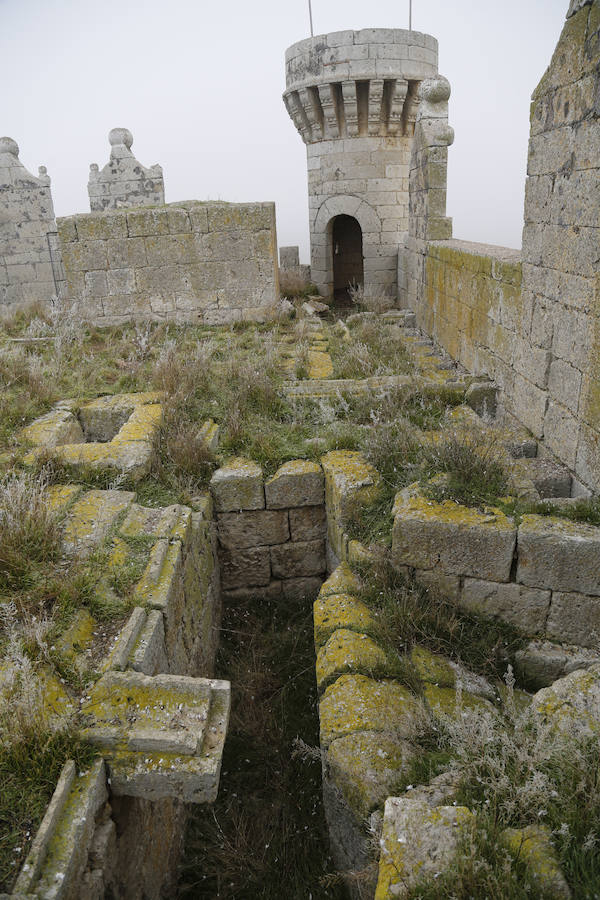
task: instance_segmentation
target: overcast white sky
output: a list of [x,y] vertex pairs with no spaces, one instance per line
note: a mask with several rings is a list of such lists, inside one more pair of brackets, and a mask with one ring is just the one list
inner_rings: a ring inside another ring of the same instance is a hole
[[[87,184],[90,161],[103,165],[109,157],[108,131],[115,126],[128,127],[134,134],[133,150],[144,166],[159,162],[164,170],[167,200],[276,201],[279,245],[300,244],[302,257],[308,262],[308,218],[305,149],[280,100],[285,87],[284,54],[287,46],[310,35],[307,0],[0,0],[0,57],[5,74],[0,105],[0,133],[13,137],[21,147],[20,159],[35,175],[39,164],[48,166],[57,216],[88,211]],[[436,36],[440,46],[440,71],[451,81],[450,120],[457,136],[450,150],[448,212],[454,219],[454,237],[520,247],[530,96],[550,60],[566,14],[567,0],[413,0],[413,28]],[[315,33],[367,27],[408,27],[408,0],[313,0]]]

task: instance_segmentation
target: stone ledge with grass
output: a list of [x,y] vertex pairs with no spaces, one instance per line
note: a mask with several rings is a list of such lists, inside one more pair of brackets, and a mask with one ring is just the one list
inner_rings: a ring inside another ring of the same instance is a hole
[[75,473],[88,471],[114,474],[137,482],[150,472],[152,452],[163,417],[160,392],[145,393],[102,397],[90,402],[63,401],[55,409],[22,430],[20,436],[23,441],[34,445],[34,449],[25,457],[25,462],[33,466],[40,461],[56,463]]

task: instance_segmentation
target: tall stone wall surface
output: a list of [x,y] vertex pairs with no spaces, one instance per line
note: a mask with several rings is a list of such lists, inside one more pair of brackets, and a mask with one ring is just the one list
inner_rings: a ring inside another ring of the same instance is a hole
[[165,205],[165,195],[162,169],[159,164],[146,168],[140,164],[131,151],[133,136],[127,128],[113,128],[108,135],[111,147],[109,162],[100,170],[97,164],[91,163],[88,187],[91,212],[113,209]]
[[39,177],[33,176],[19,160],[19,148],[16,142],[7,136],[0,139],[0,306],[13,307],[24,303],[38,301],[49,301],[53,295],[60,296],[64,287],[64,276],[56,232],[56,224],[50,186],[50,179],[44,166],[39,168]]
[[429,35],[394,29],[366,29],[331,33],[302,41],[289,48],[286,54],[286,89],[284,100],[288,112],[307,147],[307,153],[312,277],[322,293],[329,294],[333,287],[332,224],[337,215],[346,215],[357,219],[362,231],[365,287],[396,290],[397,253],[401,234],[408,229],[408,183],[410,152],[418,106],[418,88],[420,83],[437,72],[437,40]]
[[110,211],[68,217],[57,220],[70,297],[80,301],[82,312],[94,320],[106,323],[117,323],[135,317],[219,324],[243,320],[261,321],[267,318],[279,298],[275,209],[272,203],[250,204],[204,203],[194,201],[148,209]]
[[600,152],[599,106],[600,86],[600,3],[596,0],[578,0],[570,5],[565,25],[550,66],[533,95],[522,252],[451,240],[451,223],[445,216],[446,152],[452,136],[445,122],[445,90],[422,85],[423,102],[417,118],[410,173],[409,232],[399,252],[398,281],[401,304],[415,310],[418,324],[471,371],[492,376],[503,389],[506,405],[539,440],[576,474],[579,484],[590,490],[600,489]]
[[524,340],[529,342],[532,358],[538,360],[536,390],[532,392],[534,419],[523,410],[525,424],[537,427],[541,417],[546,444],[590,487],[600,489],[600,6],[598,0],[573,0],[550,66],[533,94],[523,237],[523,268]]

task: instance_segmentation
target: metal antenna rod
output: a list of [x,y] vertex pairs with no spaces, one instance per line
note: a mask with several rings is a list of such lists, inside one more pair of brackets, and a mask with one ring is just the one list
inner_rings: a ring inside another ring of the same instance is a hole
[[312,10],[312,4],[311,0],[308,0],[309,12],[310,21],[311,37],[314,37],[313,23]]
[[409,0],[409,31],[412,31],[412,0]]

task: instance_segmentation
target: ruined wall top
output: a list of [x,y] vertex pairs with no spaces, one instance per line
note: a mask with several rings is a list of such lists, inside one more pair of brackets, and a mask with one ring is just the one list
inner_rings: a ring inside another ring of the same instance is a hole
[[91,163],[88,190],[91,212],[121,208],[162,205],[165,201],[163,174],[161,166],[157,164],[149,168],[142,166],[131,151],[134,136],[127,128],[113,128],[108,135],[111,149],[109,162],[100,170],[97,164]]

